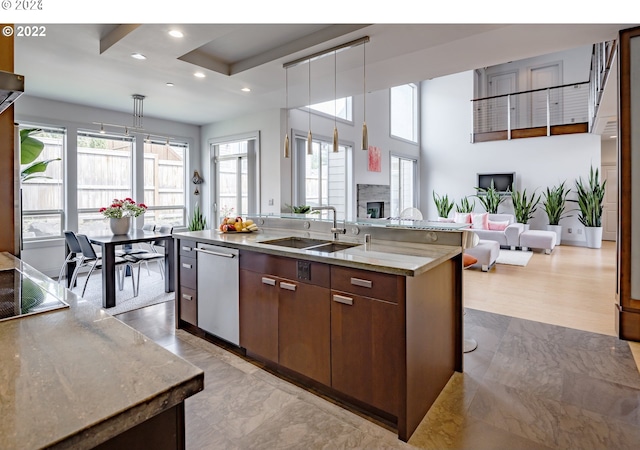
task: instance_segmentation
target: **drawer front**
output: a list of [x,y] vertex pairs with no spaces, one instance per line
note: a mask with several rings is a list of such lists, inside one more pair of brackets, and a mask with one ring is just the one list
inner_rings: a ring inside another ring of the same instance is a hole
[[196,258],[196,251],[194,250],[196,247],[196,241],[180,239],[179,244],[179,255],[192,258]]
[[297,259],[293,257],[283,257],[256,252],[244,251],[240,251],[240,268],[246,270],[293,280],[304,283],[330,288],[330,265],[306,260]]
[[197,260],[194,258],[182,257],[181,255],[180,260],[180,284],[189,288],[193,289],[197,289]]
[[394,303],[398,303],[399,298],[403,293],[401,287],[401,277],[394,275],[375,272],[364,270],[332,266],[331,269],[331,288],[333,289],[368,297],[379,299]]
[[197,291],[181,285],[179,303],[180,301],[180,319],[193,325],[197,326]]

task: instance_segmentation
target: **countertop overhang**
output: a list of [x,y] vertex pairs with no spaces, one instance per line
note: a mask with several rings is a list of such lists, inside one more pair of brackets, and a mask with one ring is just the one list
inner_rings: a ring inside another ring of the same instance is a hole
[[16,268],[26,274],[46,290],[68,303],[70,307],[0,322],[0,440],[3,448],[16,449],[53,447],[78,449],[91,448],[177,405],[204,388],[204,374],[202,370],[172,353],[109,314],[84,300],[8,253],[0,253],[0,270]]
[[[462,246],[431,244],[411,242],[403,242],[375,239],[368,245],[360,244],[350,248],[330,253],[323,253],[312,250],[298,249],[263,243],[265,241],[289,236],[310,237],[331,240],[332,235],[271,228],[249,233],[223,233],[217,230],[208,230],[173,233],[174,238],[195,240],[199,242],[287,257],[302,259],[348,267],[406,276],[416,276],[462,253]],[[351,240],[339,239],[335,242],[354,242]]]

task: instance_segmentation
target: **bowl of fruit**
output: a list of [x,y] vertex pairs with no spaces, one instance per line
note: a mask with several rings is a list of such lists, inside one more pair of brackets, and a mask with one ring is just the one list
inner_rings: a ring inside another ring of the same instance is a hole
[[232,232],[250,232],[255,231],[259,228],[255,224],[251,219],[244,220],[239,215],[238,217],[232,218],[228,217],[223,219],[219,227],[219,230],[224,233]]

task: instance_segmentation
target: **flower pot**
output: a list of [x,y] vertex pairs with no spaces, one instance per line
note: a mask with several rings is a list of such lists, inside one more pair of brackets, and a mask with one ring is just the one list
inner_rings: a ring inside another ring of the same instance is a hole
[[546,226],[547,230],[552,231],[556,233],[556,245],[560,245],[561,244],[562,230],[562,226],[558,225],[548,225]]
[[130,228],[131,222],[130,217],[123,217],[121,218],[110,218],[110,228],[114,235],[121,235],[128,234]]
[[602,240],[602,227],[585,227],[585,235],[587,247],[592,248],[601,248]]

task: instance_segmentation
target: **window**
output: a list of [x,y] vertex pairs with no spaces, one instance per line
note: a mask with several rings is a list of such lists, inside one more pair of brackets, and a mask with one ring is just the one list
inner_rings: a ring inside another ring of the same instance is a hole
[[347,158],[351,148],[343,145],[339,145],[339,152],[335,153],[332,150],[332,142],[321,140],[313,140],[313,152],[310,156],[306,152],[306,138],[296,135],[297,173],[296,183],[297,187],[297,204],[315,206],[332,206],[336,208],[336,217],[342,220],[347,218],[348,181]]
[[[22,237],[25,241],[30,240],[43,239],[61,237],[63,228],[63,161],[53,161],[47,167],[46,171],[40,176],[25,180],[21,185],[22,233]],[[44,149],[35,161],[44,161],[63,157],[65,145],[65,131],[60,129],[46,128],[33,126],[21,125],[20,129],[31,128],[39,128],[40,130],[29,135],[44,143]],[[25,169],[29,165],[22,165],[21,171]]]
[[401,212],[407,208],[413,207],[417,207],[417,187],[416,183],[417,163],[416,159],[411,159],[399,156],[391,155],[391,178],[390,182],[391,200],[391,215],[394,217],[399,217]]
[[185,174],[184,161],[188,146],[184,143],[172,142],[168,143],[149,140],[144,142],[144,203],[148,206],[148,210],[145,214],[145,222],[166,225],[181,226],[185,225]]
[[80,233],[97,234],[109,231],[108,222],[104,220],[104,216],[99,212],[99,208],[110,205],[114,198],[120,199],[132,196],[132,165],[133,137],[78,132],[77,155],[77,180],[78,229]]
[[390,89],[390,100],[391,136],[412,142],[417,143],[418,139],[418,103],[417,86],[413,83],[395,87]]
[[327,115],[352,122],[352,97],[341,98],[308,106],[311,109]]

